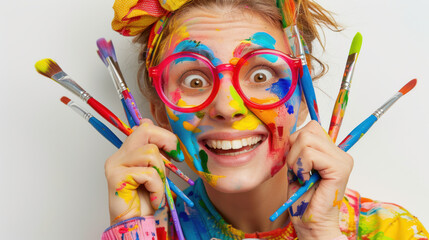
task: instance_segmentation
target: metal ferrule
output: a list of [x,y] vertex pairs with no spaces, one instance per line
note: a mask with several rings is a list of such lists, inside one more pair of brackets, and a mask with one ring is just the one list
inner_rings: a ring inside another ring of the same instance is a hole
[[93,117],[94,116],[90,113],[81,108],[75,103],[72,101],[70,101],[67,105],[77,113],[83,117],[84,119],[88,121],[91,117]]
[[355,67],[356,60],[358,55],[356,53],[352,53],[354,54],[349,55],[347,60],[345,69],[342,81],[341,88],[342,89],[350,90],[351,83]]
[[397,92],[396,94],[385,103],[372,114],[373,115],[378,119],[394,104],[399,98],[403,96],[404,95],[400,92]]
[[127,86],[124,80],[123,76],[117,63],[110,57],[107,58],[108,65],[108,69],[111,76],[114,81],[117,88],[118,92],[121,92],[127,89]]
[[303,65],[307,65],[305,54],[305,50],[302,42],[301,41],[301,36],[298,28],[297,25],[293,25],[288,27],[284,30],[288,38],[292,53],[293,53],[295,57],[299,57],[300,58]]
[[66,73],[62,71],[52,76],[53,79],[64,87],[69,90],[76,95],[86,102],[91,96],[81,87],[66,74]]

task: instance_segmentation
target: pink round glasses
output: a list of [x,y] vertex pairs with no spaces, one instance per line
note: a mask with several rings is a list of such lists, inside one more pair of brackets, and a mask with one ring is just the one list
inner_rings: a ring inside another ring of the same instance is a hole
[[294,58],[277,50],[267,49],[260,49],[249,52],[242,57],[234,64],[221,64],[216,66],[206,57],[200,54],[192,52],[181,52],[169,56],[158,65],[149,69],[149,75],[153,80],[153,84],[162,101],[169,107],[174,110],[187,113],[200,111],[209,105],[215,98],[219,90],[220,84],[220,80],[223,76],[223,72],[228,71],[232,72],[232,85],[247,106],[259,109],[269,109],[274,108],[284,103],[289,100],[295,90],[298,81],[298,77],[302,74],[302,67],[301,62],[298,58]]

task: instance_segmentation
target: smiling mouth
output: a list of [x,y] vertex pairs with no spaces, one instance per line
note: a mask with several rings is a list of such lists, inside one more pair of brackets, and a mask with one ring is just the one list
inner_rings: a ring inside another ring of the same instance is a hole
[[258,135],[256,136],[248,137],[240,139],[230,140],[206,140],[205,145],[207,149],[214,153],[218,155],[233,156],[249,152],[253,150],[259,146],[263,141],[263,136]]

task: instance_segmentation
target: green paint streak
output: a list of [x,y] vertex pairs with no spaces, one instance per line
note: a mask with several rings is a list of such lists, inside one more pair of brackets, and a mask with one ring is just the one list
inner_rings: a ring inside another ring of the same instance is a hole
[[159,169],[158,167],[154,166],[151,167],[154,168],[158,173],[164,183],[165,183],[166,176],[165,176],[164,172]]
[[345,110],[348,103],[348,90],[346,90],[344,94],[344,98],[343,102],[341,106],[341,109]]
[[201,161],[202,167],[204,172],[210,174],[210,170],[209,172],[207,165],[208,160],[208,156],[206,152],[203,150],[201,150],[200,149],[199,154]]
[[205,113],[200,111],[199,111],[194,114],[198,117],[196,118],[202,119],[205,115]]
[[237,112],[233,113],[236,114],[244,114],[244,115],[248,113],[246,106],[245,108],[244,102],[236,91],[233,86],[230,86],[230,92],[232,99],[238,103],[238,107]]
[[354,37],[350,48],[349,55],[354,54],[354,53],[359,54],[362,44],[362,37],[361,33],[358,32]]
[[180,146],[180,142],[178,140],[177,144],[176,149],[169,152],[166,152],[167,155],[172,158],[177,159],[178,159],[178,157],[181,152]]

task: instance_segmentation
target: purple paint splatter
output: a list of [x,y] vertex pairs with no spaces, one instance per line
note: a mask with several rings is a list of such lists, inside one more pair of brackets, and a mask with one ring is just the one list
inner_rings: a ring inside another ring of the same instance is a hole
[[293,211],[293,207],[290,208],[290,212],[292,216],[297,217],[298,217],[302,218],[303,214],[304,214],[306,209],[308,206],[309,202],[302,201],[300,205],[297,206],[297,208],[296,212]]

